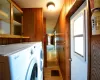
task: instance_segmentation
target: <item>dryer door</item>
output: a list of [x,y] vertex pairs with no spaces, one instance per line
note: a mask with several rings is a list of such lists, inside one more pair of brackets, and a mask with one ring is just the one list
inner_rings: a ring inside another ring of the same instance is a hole
[[37,63],[35,59],[32,59],[29,65],[26,75],[26,79],[24,80],[38,80],[38,67]]

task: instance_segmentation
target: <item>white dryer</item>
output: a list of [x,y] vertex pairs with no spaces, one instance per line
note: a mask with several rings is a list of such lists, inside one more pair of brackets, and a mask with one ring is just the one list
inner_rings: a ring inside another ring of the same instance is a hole
[[[41,42],[37,43],[27,43],[17,44],[2,46],[0,46],[0,66],[7,65],[5,66],[4,67],[5,70],[1,72],[0,73],[1,74],[3,75],[2,77],[0,77],[0,80],[41,80],[40,77],[39,71],[40,67],[39,67],[40,65],[39,60],[40,60],[38,55],[41,54],[37,51],[39,51],[39,47],[37,47],[37,44],[41,46],[42,43]],[[3,63],[5,64],[1,64],[1,62]],[[3,76],[4,76],[6,76],[4,78]]]

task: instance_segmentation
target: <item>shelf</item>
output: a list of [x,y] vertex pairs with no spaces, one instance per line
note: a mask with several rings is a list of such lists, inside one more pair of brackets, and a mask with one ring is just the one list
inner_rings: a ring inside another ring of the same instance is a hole
[[8,13],[3,12],[5,11],[0,10],[0,20],[4,21],[5,22],[10,23],[10,20],[7,14]]
[[0,10],[0,20],[2,20],[8,23],[10,23],[10,20],[7,14],[4,12]]
[[10,20],[8,19],[0,19],[1,20],[10,24]]
[[1,10],[0,11],[0,18],[3,19],[8,19],[8,14]]
[[25,38],[29,39],[31,37],[24,36],[12,35],[4,34],[0,34],[0,38]]
[[14,25],[16,25],[21,26],[22,24],[14,20],[13,23],[14,21]]

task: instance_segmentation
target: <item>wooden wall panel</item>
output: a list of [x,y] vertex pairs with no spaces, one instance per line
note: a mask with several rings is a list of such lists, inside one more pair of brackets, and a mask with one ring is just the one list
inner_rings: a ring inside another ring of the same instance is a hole
[[90,0],[90,3],[91,9],[94,8],[94,0]]
[[44,34],[43,29],[43,14],[42,9],[40,9],[34,10],[36,9],[32,10],[36,13],[33,15],[37,18],[34,18],[35,24],[34,22],[35,26],[35,33],[36,41],[42,41],[43,39],[43,32]]
[[29,38],[0,38],[0,45],[4,45],[17,43],[25,42],[29,42]]
[[32,9],[23,9],[23,35],[25,36],[29,36],[30,37],[30,41],[34,41],[34,23],[33,25],[34,21],[34,12],[33,14]]
[[9,65],[8,61],[9,61],[7,57],[0,56],[0,80],[11,80],[10,72],[9,68],[10,70],[8,63]]
[[3,62],[0,62],[0,80],[4,80],[4,70],[5,72],[4,67],[5,67]]
[[63,7],[60,15],[59,18],[56,28],[56,33],[60,35],[57,36],[58,39],[59,37],[59,41],[57,41],[57,47],[58,55],[58,59],[60,67],[63,77],[64,80],[69,80],[70,79],[69,76],[70,75],[69,72],[70,68],[69,70],[69,60],[68,62],[69,56],[68,58],[69,54],[69,50],[68,49],[69,45],[65,42],[69,40],[69,37],[66,35],[69,35],[65,33],[68,31],[68,27],[66,30],[66,7],[65,3]]
[[43,43],[44,47],[44,67],[47,67],[47,41],[46,28],[46,18],[44,18],[43,21],[43,25],[44,29],[43,27],[44,31],[43,30],[44,34],[44,38],[43,36],[44,39],[43,40],[44,45]]
[[30,37],[30,41],[43,41],[43,15],[42,8],[24,8],[23,11],[23,35],[25,36],[29,36]]

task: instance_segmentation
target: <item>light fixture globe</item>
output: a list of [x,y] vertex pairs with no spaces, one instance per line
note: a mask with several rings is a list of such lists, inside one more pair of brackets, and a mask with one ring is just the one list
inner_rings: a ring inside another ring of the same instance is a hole
[[55,4],[53,2],[49,2],[48,4],[47,2],[47,6],[48,10],[53,11],[55,8]]

